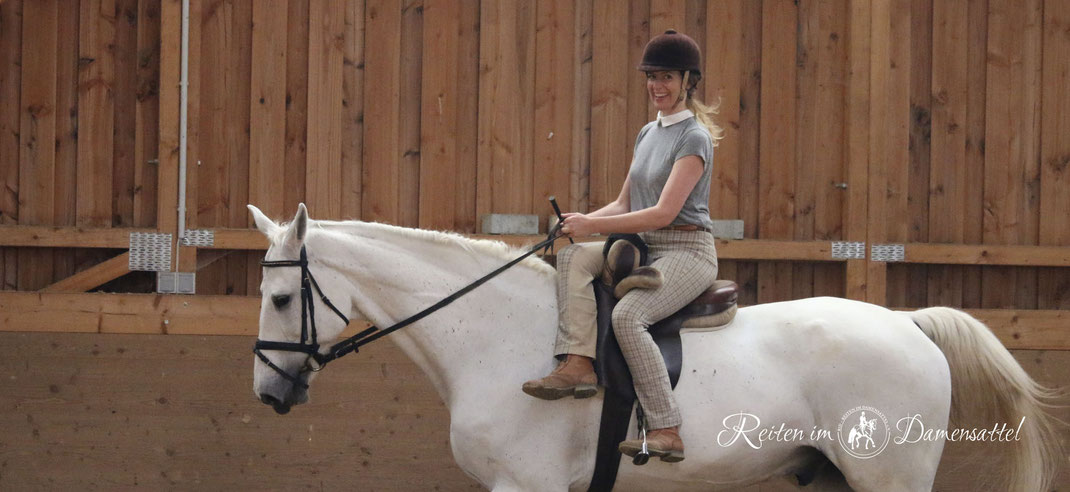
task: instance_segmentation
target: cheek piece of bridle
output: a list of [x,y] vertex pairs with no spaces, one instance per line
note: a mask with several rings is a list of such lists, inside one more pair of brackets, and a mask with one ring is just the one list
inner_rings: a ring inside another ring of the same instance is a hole
[[[547,239],[534,246],[524,254],[429,307],[385,329],[372,326],[331,346],[325,354],[320,352],[315,321],[313,288],[320,300],[348,325],[350,321],[324,294],[310,271],[305,246],[301,247],[299,260],[260,261],[262,267],[301,267],[301,334],[299,343],[271,341],[257,339],[253,351],[260,360],[294,385],[306,389],[310,386],[299,378],[307,372],[318,372],[329,362],[353,352],[357,352],[360,347],[413,323],[442,308],[541,249],[549,249],[560,236],[560,223],[549,232]],[[284,351],[305,353],[308,357],[296,376],[287,372],[275,364],[264,354],[264,350]]]

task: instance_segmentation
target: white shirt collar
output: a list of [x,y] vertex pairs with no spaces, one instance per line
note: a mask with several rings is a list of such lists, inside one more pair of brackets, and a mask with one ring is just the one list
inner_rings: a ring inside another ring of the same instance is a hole
[[664,117],[659,110],[657,120],[660,126],[667,127],[683,121],[694,116],[693,112],[688,109],[684,109],[684,110]]

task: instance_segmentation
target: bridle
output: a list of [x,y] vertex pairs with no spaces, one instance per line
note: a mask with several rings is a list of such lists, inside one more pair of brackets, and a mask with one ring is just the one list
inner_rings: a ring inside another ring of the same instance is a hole
[[[385,329],[381,329],[373,325],[351,337],[332,345],[325,354],[320,352],[315,321],[313,296],[313,288],[322,302],[348,325],[350,321],[329,299],[320,288],[310,270],[305,245],[301,247],[299,260],[260,261],[262,267],[301,267],[301,334],[299,343],[256,340],[253,351],[259,359],[291,383],[307,390],[309,385],[300,379],[307,372],[319,372],[327,363],[355,351],[361,347],[421,319],[442,308],[541,249],[549,249],[560,236],[561,222],[549,232],[547,239],[534,246],[524,254],[427,308]],[[275,364],[264,354],[264,350],[299,352],[309,355],[296,376],[287,372]]]

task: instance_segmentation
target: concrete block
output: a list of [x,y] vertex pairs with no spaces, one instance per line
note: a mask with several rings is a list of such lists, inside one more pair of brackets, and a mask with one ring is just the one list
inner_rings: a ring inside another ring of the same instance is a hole
[[482,217],[482,234],[504,234],[527,235],[535,235],[539,233],[539,219],[537,215],[515,214],[487,214]]
[[713,226],[712,228],[714,237],[721,239],[743,239],[744,235],[744,220],[713,220]]

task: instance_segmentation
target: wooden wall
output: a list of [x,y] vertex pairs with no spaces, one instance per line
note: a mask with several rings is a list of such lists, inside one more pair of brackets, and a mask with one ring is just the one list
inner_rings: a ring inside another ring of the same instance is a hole
[[[219,490],[481,490],[454,464],[448,442],[449,415],[422,372],[389,341],[375,344],[321,373],[313,387],[310,404],[296,407],[283,417],[257,401],[251,391],[252,337],[224,336],[0,333],[0,478],[0,490],[176,489]],[[953,444],[946,451],[934,490],[953,492],[984,490],[994,477],[986,473],[989,460],[966,456]],[[1063,383],[1070,366],[1070,352],[1019,350],[1014,355],[1030,374],[1045,384]],[[797,491],[780,480],[746,488],[745,492]],[[1070,486],[1070,470],[1064,465],[1054,487],[1058,491]],[[1064,421],[1070,419],[1070,411],[1063,407],[1058,414]],[[1070,442],[1070,434],[1065,428],[1061,434],[1065,443]]]
[[[480,215],[492,212],[550,214],[544,198],[554,194],[566,210],[592,210],[615,198],[627,169],[636,131],[653,117],[636,64],[650,36],[672,27],[693,35],[706,55],[699,97],[719,104],[726,137],[716,151],[711,206],[716,219],[744,219],[746,237],[760,239],[1070,246],[1070,186],[1066,164],[1070,150],[1069,1],[1060,0],[880,0],[856,3],[845,0],[562,0],[533,2],[425,0],[192,0],[188,228],[249,228],[248,202],[274,217],[287,218],[303,200],[314,217],[377,220],[408,226],[476,232]],[[156,147],[173,149],[174,97],[160,111],[159,73],[176,74],[174,44],[161,68],[160,39],[174,39],[172,22],[161,33],[160,10],[177,15],[176,0],[8,0],[0,8],[0,154],[0,223],[121,227],[161,225],[156,199],[174,191],[157,189]],[[1064,309],[1070,306],[1070,268],[893,265],[875,272],[889,305]],[[847,292],[844,263],[724,261],[720,276],[741,281],[745,304]],[[5,289],[35,290],[104,258],[98,254],[21,248],[0,251],[0,275]],[[258,252],[199,257],[198,293],[256,294]]]

